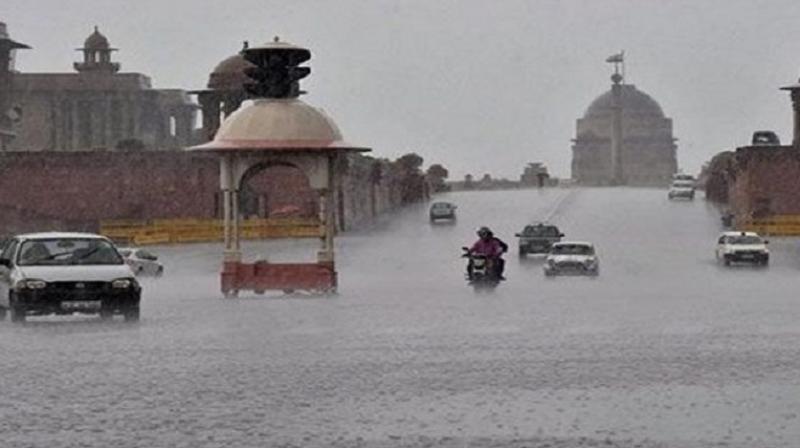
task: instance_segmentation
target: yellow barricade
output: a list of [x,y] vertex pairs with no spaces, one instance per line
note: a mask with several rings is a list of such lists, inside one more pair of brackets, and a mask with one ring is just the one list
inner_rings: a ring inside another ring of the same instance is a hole
[[738,226],[742,230],[756,232],[763,235],[786,236],[800,236],[800,215],[777,215],[759,219],[755,219],[747,221]]
[[[187,219],[158,219],[149,221],[133,220],[113,220],[101,222],[101,233],[115,240],[121,241],[132,242],[138,245],[180,243],[192,243],[222,241],[224,237],[224,225],[221,219],[203,219],[189,218]],[[322,237],[323,229],[318,220],[305,218],[264,219],[260,218],[240,221],[240,230],[242,239],[301,238]]]

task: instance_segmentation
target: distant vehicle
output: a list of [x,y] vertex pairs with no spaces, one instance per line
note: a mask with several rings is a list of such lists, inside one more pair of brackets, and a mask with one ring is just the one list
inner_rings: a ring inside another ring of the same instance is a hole
[[446,202],[436,202],[431,205],[429,213],[431,223],[440,220],[447,220],[452,221],[456,219],[456,214],[455,212],[457,208],[454,204]]
[[164,269],[163,265],[158,262],[158,257],[145,249],[125,247],[123,248],[118,248],[119,253],[122,255],[126,262],[137,276],[152,276],[159,277],[163,275]]
[[752,146],[780,146],[780,140],[778,136],[775,132],[763,130],[754,132],[752,136]]
[[756,232],[735,232],[731,231],[722,233],[718,240],[716,251],[716,259],[728,266],[736,262],[743,262],[762,265],[767,265],[769,262],[769,251],[767,247],[768,241],[764,240]]
[[557,226],[541,223],[533,225],[526,225],[520,233],[514,235],[519,238],[519,254],[522,258],[528,254],[544,254],[549,253],[551,248],[554,243],[560,242],[564,235]]
[[9,312],[13,322],[24,322],[29,315],[88,313],[98,314],[104,319],[111,319],[116,312],[122,314],[127,322],[139,320],[140,287],[131,270],[110,240],[99,235],[83,233],[53,233],[20,234],[10,240],[0,256],[0,318],[5,318]]
[[546,259],[544,267],[545,276],[566,275],[582,275],[597,276],[599,273],[599,261],[593,244],[586,242],[560,242],[553,245]]
[[695,182],[693,177],[689,176],[686,178],[674,178],[671,185],[668,193],[668,197],[670,200],[675,199],[684,199],[693,200],[695,195]]

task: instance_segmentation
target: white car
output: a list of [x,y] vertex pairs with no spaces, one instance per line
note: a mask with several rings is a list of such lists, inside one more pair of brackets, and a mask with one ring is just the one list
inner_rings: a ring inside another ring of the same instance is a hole
[[103,236],[85,233],[52,233],[19,234],[8,241],[0,255],[0,318],[5,318],[9,313],[13,322],[24,322],[29,315],[88,313],[98,314],[104,319],[111,319],[115,313],[122,314],[126,321],[138,321],[141,289],[131,269],[118,252],[112,242]]
[[137,248],[124,247],[118,249],[119,253],[123,256],[126,262],[137,276],[152,276],[159,277],[163,275],[164,269],[163,265],[158,262],[158,257],[145,249]]
[[669,189],[668,196],[670,200],[678,198],[693,200],[695,193],[695,181],[687,179],[674,179]]
[[544,272],[546,276],[563,275],[586,275],[595,276],[599,274],[599,262],[594,245],[587,242],[571,241],[573,242],[561,242],[553,244],[549,253],[545,261]]
[[769,251],[767,247],[768,242],[762,238],[755,232],[725,232],[720,235],[717,243],[716,254],[716,259],[727,266],[735,262],[745,262],[754,264],[765,265],[769,264]]

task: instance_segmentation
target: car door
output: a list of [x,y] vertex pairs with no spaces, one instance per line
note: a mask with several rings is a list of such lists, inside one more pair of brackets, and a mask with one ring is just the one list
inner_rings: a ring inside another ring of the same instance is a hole
[[[0,305],[7,308],[9,304],[9,295],[12,287],[11,282],[11,268],[6,266],[0,265]],[[12,239],[6,246],[0,255],[0,258],[9,260],[13,266],[15,262],[14,255],[18,246],[18,240]]]

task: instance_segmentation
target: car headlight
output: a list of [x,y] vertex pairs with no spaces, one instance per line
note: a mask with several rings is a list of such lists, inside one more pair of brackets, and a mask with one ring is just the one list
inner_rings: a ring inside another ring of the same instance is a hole
[[16,285],[16,289],[23,290],[27,289],[30,290],[39,290],[43,289],[48,285],[45,281],[37,279],[24,279],[19,281]]
[[114,280],[111,282],[112,288],[117,289],[127,289],[132,287],[135,286],[135,282],[131,279],[125,278],[121,278],[123,279],[118,279]]

